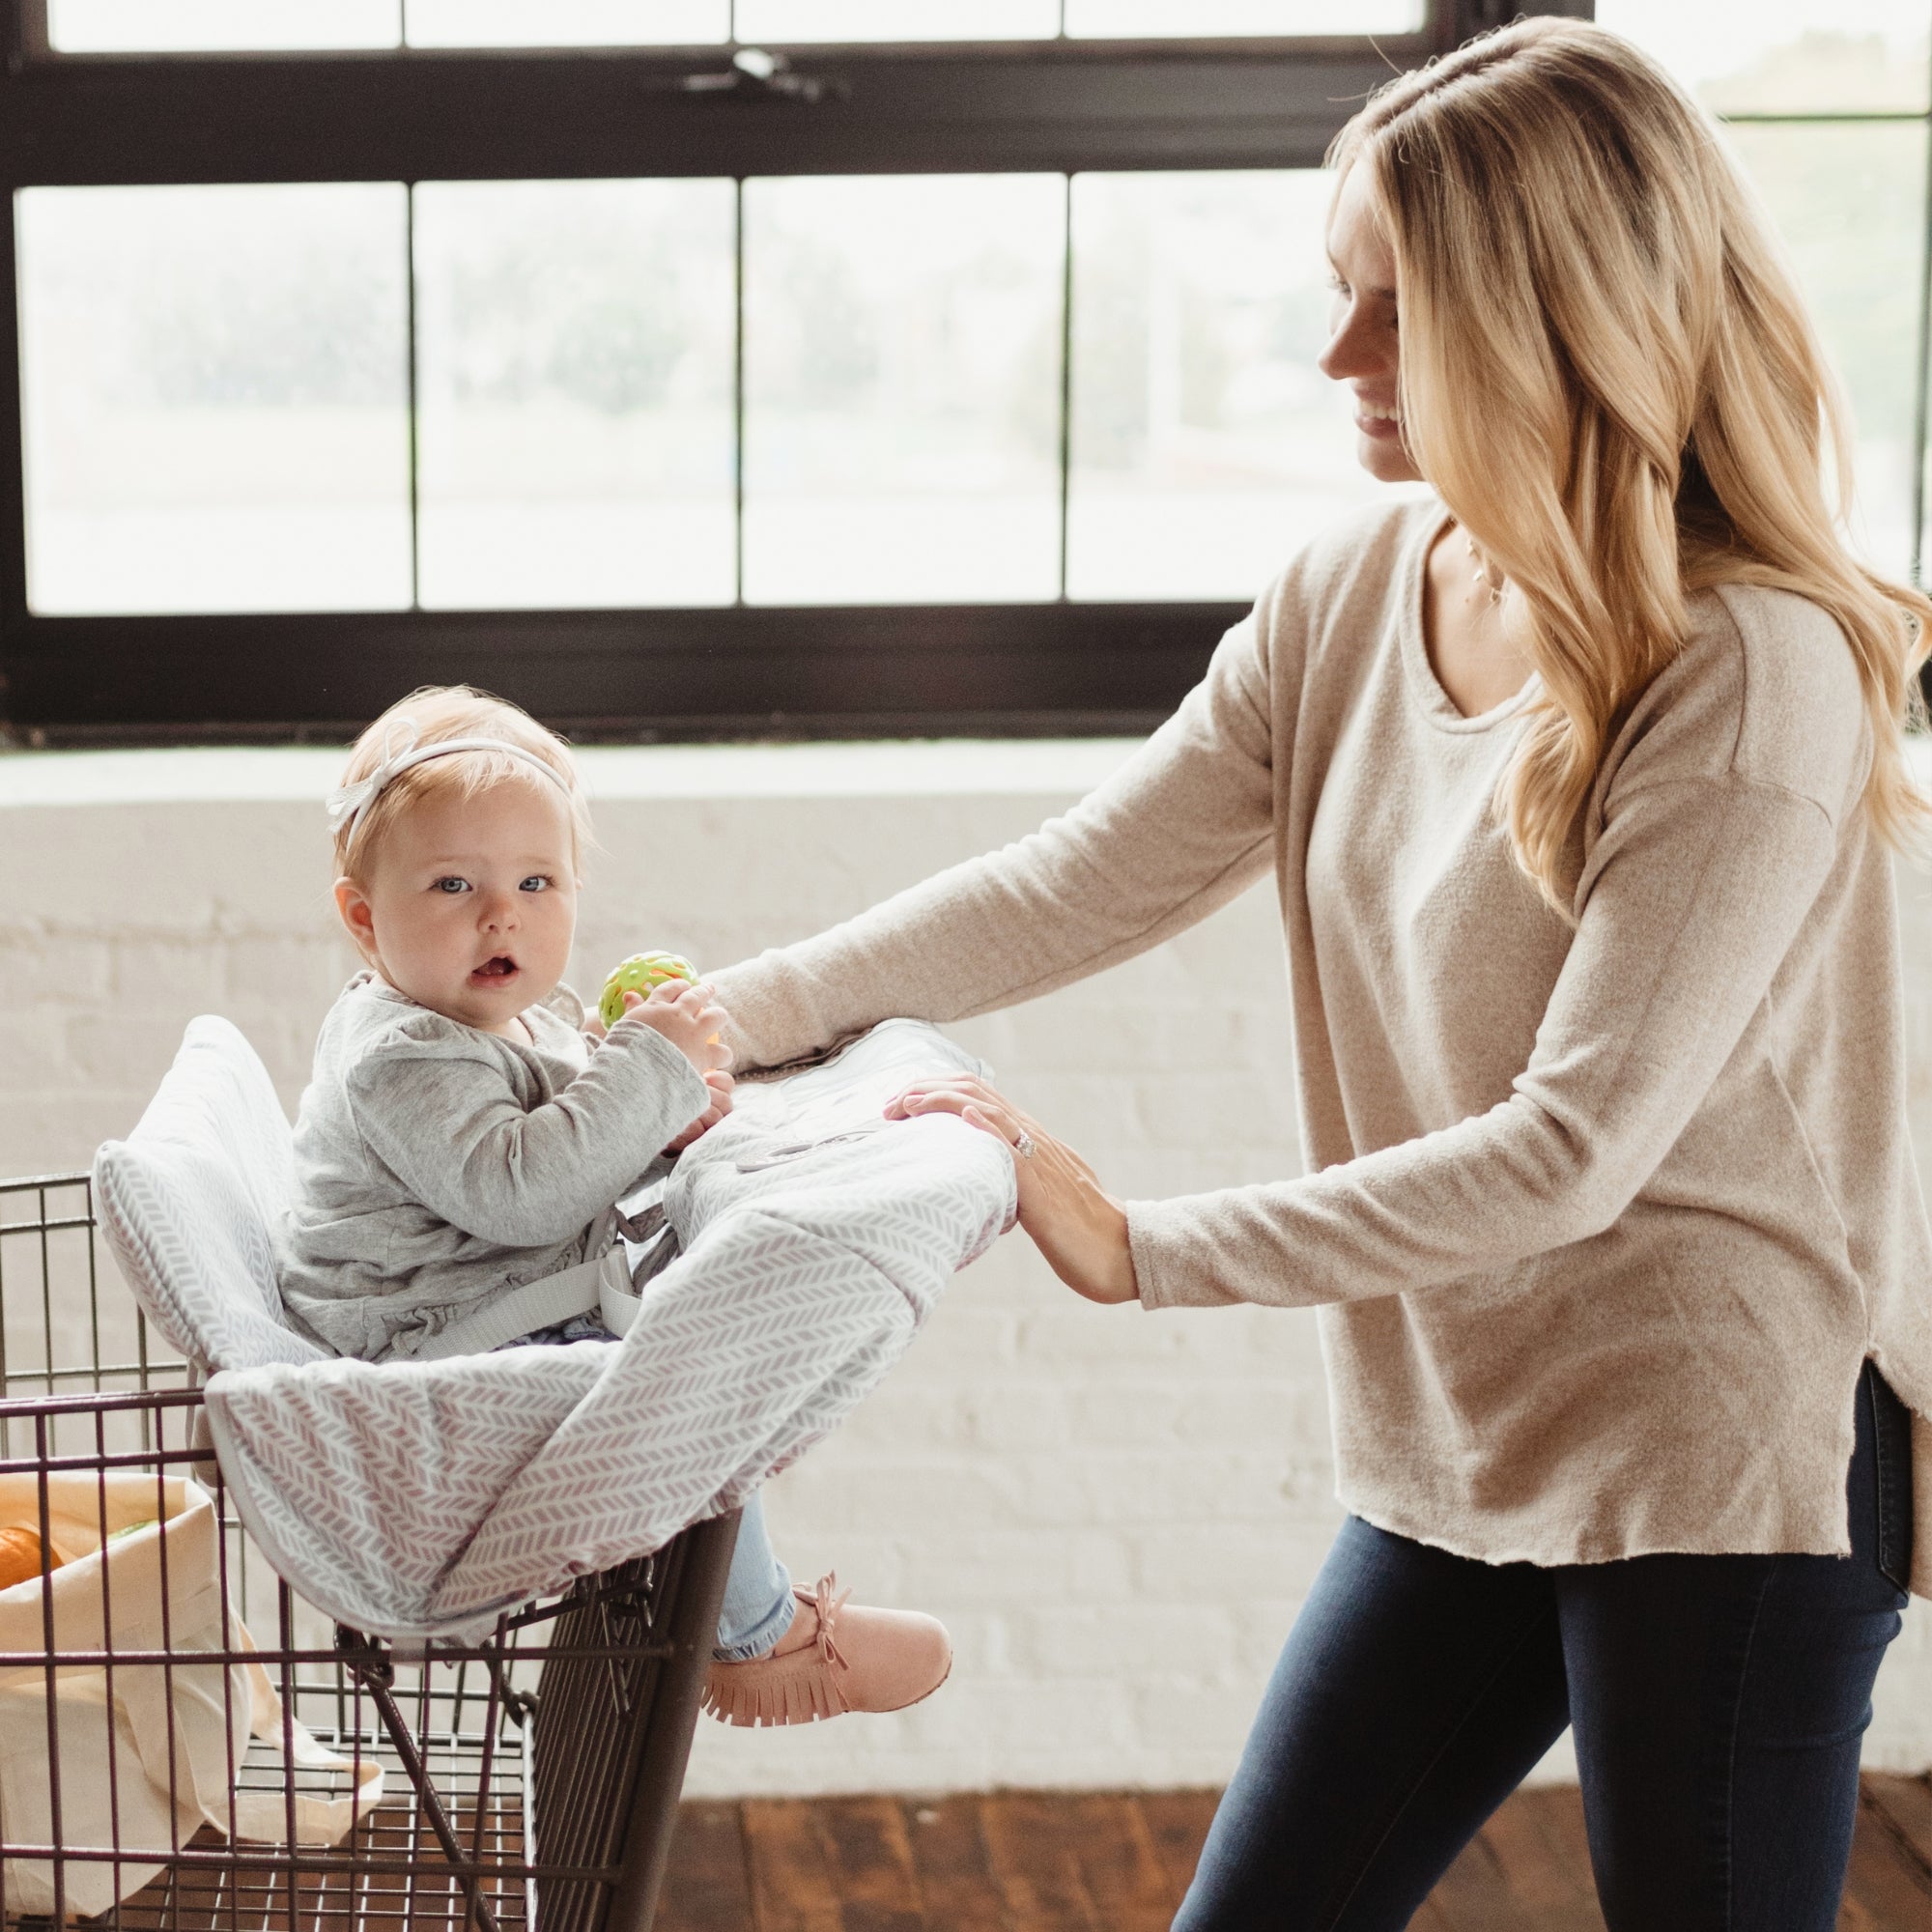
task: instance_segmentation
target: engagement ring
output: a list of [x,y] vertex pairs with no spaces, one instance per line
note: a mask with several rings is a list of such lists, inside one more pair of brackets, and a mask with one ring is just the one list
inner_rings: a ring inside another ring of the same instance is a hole
[[1025,1128],[1021,1128],[1013,1144],[1016,1154],[1023,1159],[1032,1159],[1036,1151],[1036,1144],[1032,1136]]

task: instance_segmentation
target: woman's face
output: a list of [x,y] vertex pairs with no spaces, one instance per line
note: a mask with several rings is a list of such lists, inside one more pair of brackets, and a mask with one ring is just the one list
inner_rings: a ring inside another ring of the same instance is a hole
[[1349,385],[1354,398],[1358,461],[1377,479],[1391,482],[1421,480],[1404,440],[1399,412],[1399,353],[1395,257],[1373,213],[1367,171],[1352,165],[1343,179],[1330,216],[1326,242],[1336,290],[1329,341],[1318,362],[1324,375]]

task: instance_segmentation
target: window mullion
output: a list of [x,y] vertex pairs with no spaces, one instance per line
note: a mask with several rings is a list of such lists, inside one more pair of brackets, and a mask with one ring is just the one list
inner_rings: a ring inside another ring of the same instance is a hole
[[417,271],[415,239],[416,183],[406,181],[406,264],[405,290],[408,499],[410,528],[410,589],[412,610],[421,610],[419,359],[417,317]]
[[1921,193],[1916,352],[1914,375],[1914,423],[1912,446],[1910,557],[1910,581],[1921,589],[1925,583],[1924,554],[1928,417],[1932,415],[1932,111],[1926,117],[1926,165]]
[[[1389,73],[1389,63],[1369,50],[1326,48],[1314,56],[1091,51],[1076,43],[1044,43],[1039,50],[969,61],[945,48],[793,54],[794,70],[828,86],[816,103],[686,91],[690,63],[662,55],[556,54],[526,62],[428,49],[298,60],[245,55],[213,59],[54,59],[0,80],[0,117],[13,136],[1,160],[14,185],[667,177],[782,174],[1031,173],[1146,168],[1206,169],[1316,166],[1352,104]],[[1391,57],[1418,61],[1425,49],[1403,43]]]
[[1074,179],[1070,173],[1065,177],[1065,202],[1060,357],[1059,430],[1059,596],[1062,603],[1067,599],[1072,406],[1073,302],[1074,285],[1072,198]]
[[745,472],[747,440],[746,428],[746,321],[745,179],[741,176],[734,178],[733,229],[733,299],[734,321],[732,430],[733,515],[733,603],[741,607],[745,601]]
[[[0,619],[10,631],[25,620],[27,612],[23,397],[23,383],[18,334],[17,264],[14,195],[0,185]],[[0,673],[0,716],[5,712],[5,679]]]

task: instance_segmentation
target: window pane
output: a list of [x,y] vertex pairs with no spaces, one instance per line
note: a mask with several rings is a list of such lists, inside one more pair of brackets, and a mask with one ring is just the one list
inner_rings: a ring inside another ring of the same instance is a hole
[[1355,436],[1345,394],[1314,366],[1326,338],[1331,298],[1322,235],[1334,177],[1320,170],[1262,173],[1080,175],[1073,180],[1073,436],[1068,525],[1068,595],[1078,598],[1252,597],[1302,541],[1341,512],[1385,491],[1355,463]]
[[51,46],[69,52],[259,50],[392,47],[400,44],[400,0],[50,0],[48,29]]
[[1928,95],[1928,26],[1932,26],[1927,0],[1754,0],[1748,6],[1686,5],[1684,0],[1598,0],[1595,18],[1649,50],[1714,108],[1723,112],[1923,109]]
[[1875,567],[1901,576],[1908,568],[1918,270],[1924,230],[1925,128],[1921,126],[1879,125],[1866,127],[1737,126],[1728,130],[1784,240],[1817,326],[1849,396],[1857,435],[1855,536]]
[[759,602],[995,601],[1050,598],[1059,592],[1058,454],[1064,180],[1056,175],[755,180],[746,184],[747,363],[745,563],[747,598]]
[[1343,36],[1421,31],[1427,20],[1427,0],[1356,0],[1343,8],[1330,0],[1066,0],[1066,34],[1075,37],[1155,38]]
[[735,591],[732,461],[734,188],[728,180],[425,184],[416,190],[420,595],[425,606],[549,607],[728,603]]
[[410,600],[404,190],[397,184],[23,189],[17,198],[30,604],[43,613],[393,608]]
[[543,0],[540,6],[529,0],[406,0],[406,42],[414,46],[524,46],[688,44],[724,42],[729,33],[729,0]]
[[736,30],[740,42],[908,42],[941,40],[996,41],[1053,37],[1059,28],[1059,0],[919,0],[915,7],[903,0],[737,0]]

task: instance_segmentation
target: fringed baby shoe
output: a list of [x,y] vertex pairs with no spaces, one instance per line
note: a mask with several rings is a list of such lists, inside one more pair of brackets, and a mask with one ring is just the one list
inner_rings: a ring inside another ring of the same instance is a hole
[[937,1690],[950,1673],[952,1658],[949,1634],[939,1621],[923,1613],[847,1605],[848,1591],[835,1598],[836,1577],[828,1572],[810,1591],[793,1588],[800,1605],[794,1627],[803,1626],[805,1640],[797,1646],[746,1662],[712,1662],[702,1702],[712,1716],[738,1726],[795,1724],[832,1718],[850,1712],[887,1713],[914,1704]]

